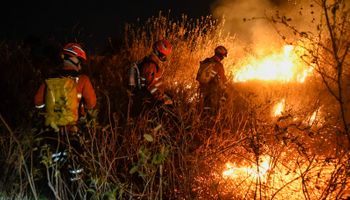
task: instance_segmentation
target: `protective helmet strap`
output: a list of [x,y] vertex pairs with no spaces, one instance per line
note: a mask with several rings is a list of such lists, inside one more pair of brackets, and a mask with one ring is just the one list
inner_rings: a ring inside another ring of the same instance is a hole
[[164,54],[157,50],[154,50],[155,55],[162,61],[166,61],[166,56]]
[[81,63],[79,59],[78,58],[78,62],[74,62],[70,57],[66,58],[64,58],[73,64],[78,67],[80,63]]
[[225,59],[223,58],[225,57],[221,54],[214,54],[221,60]]

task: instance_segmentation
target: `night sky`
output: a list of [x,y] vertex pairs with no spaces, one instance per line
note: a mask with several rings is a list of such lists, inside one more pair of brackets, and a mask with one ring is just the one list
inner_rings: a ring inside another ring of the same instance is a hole
[[108,1],[104,0],[96,1],[52,1],[25,1],[21,2],[15,1],[7,1],[7,6],[1,5],[1,26],[0,39],[3,40],[19,41],[35,37],[44,39],[49,38],[54,38],[57,40],[67,41],[76,38],[81,40],[91,48],[103,48],[107,43],[108,38],[118,40],[122,33],[122,29],[125,23],[131,23],[135,22],[137,18],[144,20],[152,16],[158,15],[159,11],[163,11],[167,12],[170,10],[171,17],[177,18],[182,14],[186,14],[190,17],[195,17],[204,16],[210,14],[210,6],[213,4],[214,0],[138,0],[120,0]]

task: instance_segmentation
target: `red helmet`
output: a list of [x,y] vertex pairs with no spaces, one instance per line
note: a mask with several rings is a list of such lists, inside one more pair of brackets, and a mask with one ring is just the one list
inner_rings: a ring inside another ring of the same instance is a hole
[[214,52],[216,53],[214,54],[222,57],[227,57],[228,52],[226,48],[223,46],[218,46],[216,47]]
[[62,53],[64,55],[72,56],[75,56],[85,61],[86,61],[87,57],[86,59],[86,54],[84,50],[82,49],[81,45],[80,45],[76,43],[70,43],[66,44],[63,48]]
[[167,56],[171,54],[172,50],[172,46],[170,42],[164,39],[158,41],[153,44],[153,50],[157,56],[158,56],[160,60],[165,61]]

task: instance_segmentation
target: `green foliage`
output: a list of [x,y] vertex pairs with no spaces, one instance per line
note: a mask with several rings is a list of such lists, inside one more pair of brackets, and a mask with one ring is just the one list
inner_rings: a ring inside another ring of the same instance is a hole
[[51,158],[52,154],[52,152],[50,148],[47,144],[45,144],[41,147],[40,151],[40,155],[41,159],[40,163],[44,164],[48,169],[50,167],[53,166],[53,162]]
[[143,178],[146,178],[146,176],[153,176],[153,173],[155,173],[158,166],[163,164],[166,160],[169,153],[169,149],[165,146],[160,146],[160,149],[155,151],[148,148],[144,146],[141,146],[138,152],[138,162],[135,164],[133,166],[128,173],[132,174],[136,173]]

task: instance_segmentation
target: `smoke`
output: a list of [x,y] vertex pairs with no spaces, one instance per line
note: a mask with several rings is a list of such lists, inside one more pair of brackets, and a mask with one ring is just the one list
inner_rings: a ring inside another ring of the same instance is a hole
[[270,21],[261,18],[275,15],[277,11],[281,16],[285,15],[291,18],[293,24],[302,29],[304,28],[308,28],[307,24],[315,18],[317,14],[311,9],[314,8],[309,1],[295,0],[221,0],[217,0],[212,6],[212,12],[214,17],[219,18],[224,17],[225,21],[225,29],[232,34],[235,34],[237,39],[251,45],[255,50],[268,48],[271,49],[275,46],[277,47],[282,45],[283,41],[276,31],[276,26]]

